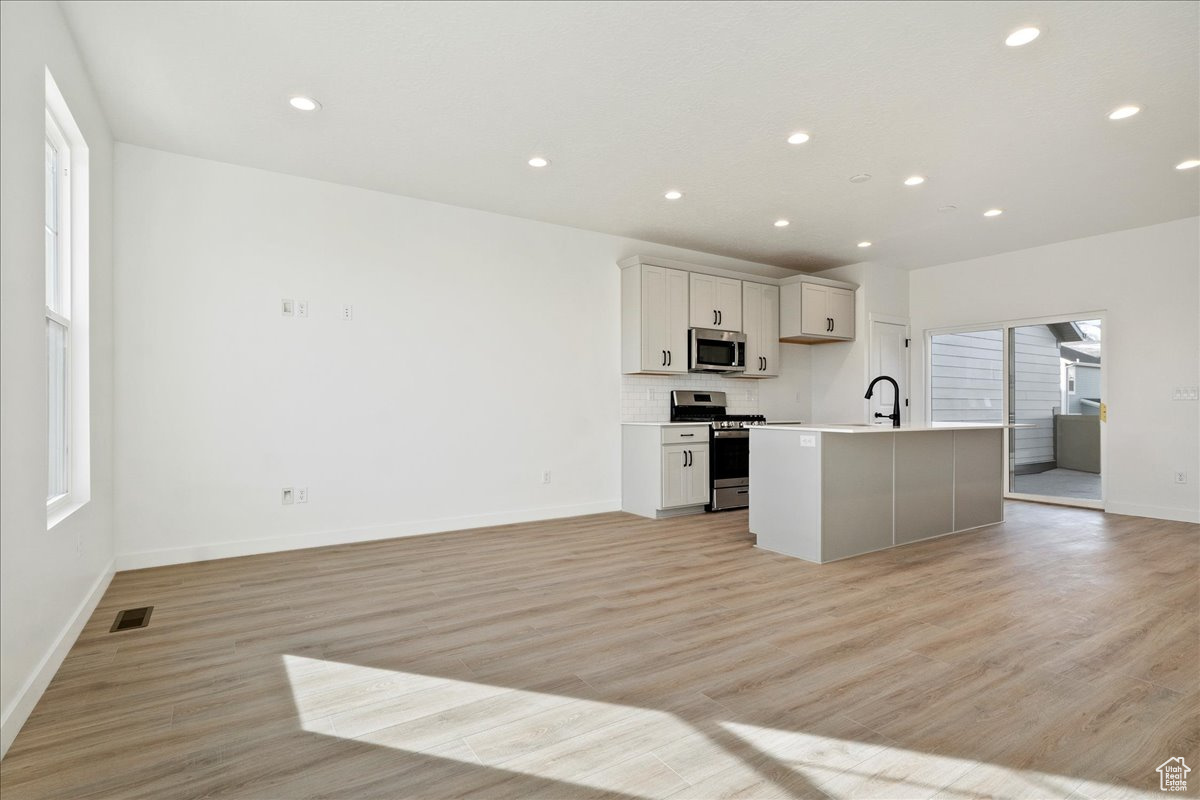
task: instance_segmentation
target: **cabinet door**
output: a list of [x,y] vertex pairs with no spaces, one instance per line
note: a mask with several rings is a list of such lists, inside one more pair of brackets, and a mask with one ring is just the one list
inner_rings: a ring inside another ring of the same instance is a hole
[[707,445],[688,448],[690,454],[689,465],[686,469],[685,480],[687,488],[687,496],[688,504],[706,504],[710,502],[709,455],[709,449]]
[[826,336],[830,335],[830,316],[828,308],[828,287],[806,283],[802,285],[801,310],[801,329],[803,334]]
[[691,445],[668,445],[662,447],[661,480],[662,489],[661,508],[666,509],[693,504],[689,498],[691,471],[685,464],[689,461],[687,453]]
[[718,328],[717,283],[717,277],[698,273],[690,273],[689,327],[713,329]]
[[641,277],[641,354],[643,370],[667,373],[687,372],[687,331],[686,318],[687,290],[687,272],[644,265]]
[[763,368],[759,374],[778,377],[780,365],[779,329],[780,299],[780,287],[761,285],[760,320],[758,330],[758,353],[763,359]]
[[667,372],[676,373],[684,373],[688,372],[689,312],[689,274],[679,270],[668,270],[668,312],[669,322],[665,344],[668,356]]
[[743,286],[743,313],[742,317],[743,329],[746,335],[745,359],[746,367],[745,375],[754,375],[762,373],[764,365],[761,349],[762,340],[761,331],[763,304],[763,290],[772,287],[746,282]]
[[833,321],[831,335],[841,338],[853,339],[855,334],[854,327],[854,293],[848,290],[830,287],[828,291],[828,315]]
[[718,321],[715,327],[722,330],[735,331],[742,331],[742,312],[743,308],[742,297],[742,281],[734,279],[722,278],[717,278],[715,287],[717,316]]

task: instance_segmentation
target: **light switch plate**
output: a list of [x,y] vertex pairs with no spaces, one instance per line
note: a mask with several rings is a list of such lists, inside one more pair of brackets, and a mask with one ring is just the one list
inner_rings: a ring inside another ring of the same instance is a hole
[[281,304],[281,312],[283,316],[287,316],[289,317],[294,315],[294,301],[289,298],[283,298]]

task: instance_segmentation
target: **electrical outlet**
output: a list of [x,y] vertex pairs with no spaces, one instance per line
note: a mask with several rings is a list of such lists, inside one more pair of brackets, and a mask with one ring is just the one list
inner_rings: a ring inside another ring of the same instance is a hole
[[295,315],[299,318],[308,318],[308,306],[307,301],[296,301],[295,308]]
[[550,470],[544,470],[542,473],[542,484],[551,484],[552,475]]
[[287,298],[283,298],[281,304],[281,312],[283,316],[290,317],[294,315],[294,300]]
[[308,503],[308,494],[306,486],[305,488],[299,488],[295,490],[295,503]]
[[1175,484],[1187,484],[1187,473],[1184,471],[1176,471],[1174,474]]
[[294,503],[294,493],[291,487],[282,488],[282,505],[289,505]]
[[342,305],[342,319],[345,321],[349,321],[353,320],[353,305],[347,304]]

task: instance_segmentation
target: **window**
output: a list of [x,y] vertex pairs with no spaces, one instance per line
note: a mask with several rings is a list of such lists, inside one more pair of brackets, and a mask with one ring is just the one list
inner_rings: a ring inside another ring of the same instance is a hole
[[88,148],[55,83],[47,70],[44,157],[44,245],[47,394],[47,525],[52,526],[90,500],[88,320]]
[[931,335],[930,343],[930,418],[932,422],[961,422],[997,423],[1003,420],[1003,337],[1000,328]]
[[59,127],[48,110],[46,116],[45,164],[45,270],[46,292],[45,301],[48,390],[48,466],[47,502],[52,505],[68,495],[70,487],[69,452],[70,448],[69,425],[69,361],[71,300],[70,281],[70,150]]

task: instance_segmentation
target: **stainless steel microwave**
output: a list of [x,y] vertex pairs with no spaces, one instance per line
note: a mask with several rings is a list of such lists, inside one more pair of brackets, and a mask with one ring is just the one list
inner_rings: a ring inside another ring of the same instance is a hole
[[744,333],[711,329],[691,328],[690,332],[689,347],[689,372],[722,373],[741,372],[745,371],[745,355],[746,337]]

